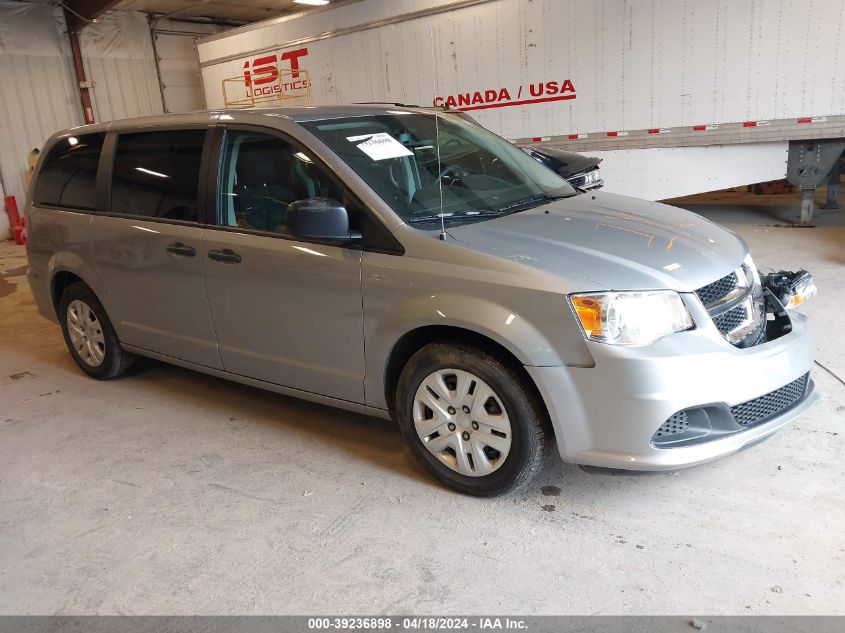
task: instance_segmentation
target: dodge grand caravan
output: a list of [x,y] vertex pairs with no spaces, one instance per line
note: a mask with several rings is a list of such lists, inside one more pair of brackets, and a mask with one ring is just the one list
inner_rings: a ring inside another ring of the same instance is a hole
[[810,374],[814,351],[805,316],[788,309],[815,290],[808,275],[776,292],[757,271],[744,242],[733,233],[694,214],[669,206],[606,193],[580,191],[513,145],[459,116],[412,108],[364,105],[242,110],[173,115],[82,127],[56,134],[45,144],[26,204],[29,227],[29,282],[41,313],[61,325],[70,354],[82,371],[97,379],[116,378],[139,354],[258,387],[396,421],[416,458],[438,479],[466,494],[500,495],[531,479],[552,445],[567,462],[604,467],[659,471],[700,464],[760,441],[806,410],[817,396]]

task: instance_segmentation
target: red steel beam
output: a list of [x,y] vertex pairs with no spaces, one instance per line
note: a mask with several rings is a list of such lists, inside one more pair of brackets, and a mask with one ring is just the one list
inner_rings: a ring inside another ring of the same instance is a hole
[[99,16],[116,6],[122,0],[68,0],[62,3],[64,10],[64,15],[68,31],[74,69],[78,85],[85,123],[90,124],[95,123],[90,91],[86,77],[78,35],[81,30]]
[[[91,124],[95,122],[90,92],[87,83],[81,50],[77,31],[69,27],[68,34],[72,56],[73,64],[80,95],[84,118],[87,124]],[[65,10],[66,20],[69,12]]]
[[64,0],[63,4],[68,30],[78,32],[92,21],[107,11],[119,4],[121,0]]

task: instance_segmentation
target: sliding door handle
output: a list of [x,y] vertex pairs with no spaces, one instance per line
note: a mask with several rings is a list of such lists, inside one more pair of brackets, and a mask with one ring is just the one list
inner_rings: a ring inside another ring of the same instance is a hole
[[174,254],[187,257],[194,257],[196,254],[196,249],[190,246],[188,246],[180,242],[176,242],[169,244],[166,248],[167,251]]
[[242,261],[242,257],[230,249],[223,249],[219,250],[211,250],[208,252],[208,256],[211,260],[227,263],[239,263]]

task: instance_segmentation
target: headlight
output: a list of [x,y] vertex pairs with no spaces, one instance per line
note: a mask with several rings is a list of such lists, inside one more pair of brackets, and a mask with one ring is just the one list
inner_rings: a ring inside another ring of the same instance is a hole
[[601,180],[600,171],[599,169],[595,169],[588,172],[585,175],[584,185],[588,186],[596,183]]
[[755,293],[761,291],[764,284],[771,290],[786,309],[795,309],[817,294],[817,289],[812,275],[803,269],[796,272],[788,272],[782,271],[765,276],[765,281],[761,279],[760,275],[749,253],[745,258],[742,268],[749,277],[753,279],[756,286]]
[[583,189],[587,189],[595,186],[602,181],[600,169],[596,168],[588,172],[577,174],[568,178],[568,181],[574,186]]
[[817,288],[810,273],[803,271],[803,274],[799,274],[793,281],[790,291],[789,299],[784,307],[788,309],[797,308],[810,298],[817,294]]
[[693,328],[694,324],[679,294],[673,291],[642,291],[638,292],[611,292],[576,294],[570,295],[569,300],[587,338],[594,341],[618,345],[641,346],[649,345],[663,336]]

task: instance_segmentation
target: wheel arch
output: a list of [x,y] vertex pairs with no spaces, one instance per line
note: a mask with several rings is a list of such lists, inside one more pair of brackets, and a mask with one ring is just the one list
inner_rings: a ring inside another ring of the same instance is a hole
[[67,287],[77,281],[83,283],[91,290],[101,303],[108,314],[112,314],[112,306],[106,288],[95,267],[77,253],[66,251],[61,251],[53,255],[48,262],[47,271],[50,296],[57,318],[60,318],[59,313],[62,294]]
[[59,313],[62,295],[67,288],[74,283],[81,282],[90,288],[86,282],[77,274],[68,270],[58,270],[53,273],[50,280],[50,294],[54,310],[58,318],[62,318]]
[[[391,350],[385,365],[383,381],[384,385],[384,394],[389,410],[393,411],[394,403],[394,396],[402,370],[415,353],[430,343],[454,343],[472,347],[495,357],[505,363],[518,374],[541,405],[547,422],[550,420],[548,407],[536,383],[526,370],[524,365],[516,355],[501,343],[484,334],[458,326],[437,324],[421,326],[407,332],[398,339]],[[550,433],[554,433],[551,424],[546,424]]]

